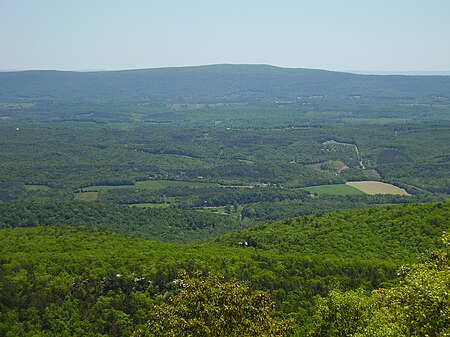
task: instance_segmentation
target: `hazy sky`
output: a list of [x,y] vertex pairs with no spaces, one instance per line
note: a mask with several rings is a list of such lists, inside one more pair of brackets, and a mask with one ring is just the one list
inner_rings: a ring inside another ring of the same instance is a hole
[[450,0],[238,0],[179,0],[0,0],[0,69],[122,69],[226,63],[259,63],[290,67],[318,68],[334,70],[433,71],[450,70]]

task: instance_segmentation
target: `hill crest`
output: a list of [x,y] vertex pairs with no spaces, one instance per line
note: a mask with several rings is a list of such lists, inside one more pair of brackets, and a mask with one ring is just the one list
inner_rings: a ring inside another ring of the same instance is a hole
[[350,97],[369,98],[425,99],[429,100],[438,97],[446,99],[450,98],[450,76],[363,75],[322,70],[298,68],[283,68],[267,65],[252,65],[218,64],[212,65],[170,68],[159,68],[113,71],[81,72],[42,70],[0,73],[0,101],[8,102],[15,101],[37,101],[41,100],[74,101],[119,101],[188,102],[236,102],[290,100],[296,100],[302,97]]

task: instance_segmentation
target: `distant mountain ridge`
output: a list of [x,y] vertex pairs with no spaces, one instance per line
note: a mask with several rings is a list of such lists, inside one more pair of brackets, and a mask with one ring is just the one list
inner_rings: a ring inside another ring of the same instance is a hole
[[450,76],[363,75],[330,71],[298,68],[282,68],[266,65],[241,65],[222,64],[216,65],[170,68],[160,68],[133,70],[82,72],[37,70],[33,71],[7,72],[0,73],[0,101],[34,101],[38,100],[85,101],[134,101],[177,102],[218,102],[295,100],[299,97],[324,96],[334,97],[393,98],[417,99],[450,98]]
[[379,71],[351,70],[349,70],[344,72],[347,72],[356,74],[367,75],[390,75],[411,76],[450,76],[450,70],[448,71]]

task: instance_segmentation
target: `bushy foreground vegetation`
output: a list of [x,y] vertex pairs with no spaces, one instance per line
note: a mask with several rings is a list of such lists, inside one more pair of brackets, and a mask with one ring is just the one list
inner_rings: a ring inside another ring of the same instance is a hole
[[1,229],[0,234],[1,245],[0,290],[1,307],[0,334],[7,336],[69,336],[130,335],[135,331],[146,328],[149,307],[173,293],[173,282],[182,268],[192,275],[199,269],[205,273],[222,274],[226,280],[236,278],[247,284],[251,291],[262,290],[269,291],[276,305],[274,314],[278,317],[296,318],[298,334],[303,335],[313,323],[311,319],[314,308],[314,300],[317,295],[326,296],[332,289],[349,290],[362,288],[367,291],[396,284],[396,271],[400,265],[412,262],[423,252],[437,245],[442,232],[449,229],[450,202],[430,204],[396,206],[347,212],[321,216],[311,216],[277,222],[241,232],[231,233],[211,243],[188,245],[180,245],[135,239],[92,227],[88,228],[57,226]]
[[445,246],[442,250],[430,252],[419,262],[414,264],[403,266],[399,269],[400,284],[388,289],[378,289],[371,292],[366,292],[361,289],[346,292],[332,291],[327,298],[318,299],[314,327],[308,336],[312,337],[317,336],[394,337],[427,336],[450,336],[450,238],[449,234],[444,234],[443,239]]
[[149,320],[146,329],[138,330],[134,335],[135,337],[152,336],[228,336],[232,337],[247,336],[284,336],[290,332],[294,332],[294,319],[279,319],[273,317],[273,311],[275,306],[268,293],[260,291],[249,293],[249,289],[237,280],[225,281],[221,276],[212,276],[204,277],[200,273],[196,273],[195,277],[191,278],[184,272],[180,272],[179,277],[175,282],[179,293],[175,296],[169,298],[168,302],[154,305],[149,309]]

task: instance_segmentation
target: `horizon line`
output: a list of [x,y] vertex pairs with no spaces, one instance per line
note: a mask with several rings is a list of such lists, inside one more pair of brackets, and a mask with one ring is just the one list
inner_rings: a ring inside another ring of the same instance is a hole
[[364,70],[346,69],[342,70],[321,68],[295,67],[279,66],[270,64],[256,63],[213,63],[211,64],[185,65],[181,66],[164,66],[128,68],[105,69],[87,68],[74,69],[40,68],[28,68],[24,69],[10,68],[0,69],[0,72],[6,73],[7,72],[47,71],[64,72],[86,73],[101,72],[110,72],[131,71],[159,69],[189,68],[226,65],[235,66],[265,66],[286,69],[297,69],[318,70],[334,72],[357,74],[358,75],[389,75],[424,76],[442,75],[446,76],[450,75],[450,70]]

